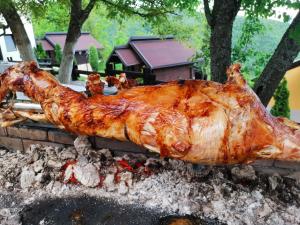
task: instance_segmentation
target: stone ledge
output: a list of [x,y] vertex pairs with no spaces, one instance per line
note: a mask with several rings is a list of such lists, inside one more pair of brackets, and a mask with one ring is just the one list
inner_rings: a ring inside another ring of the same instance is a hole
[[160,156],[160,155],[156,153],[146,152],[137,152],[129,151],[113,150],[109,150],[112,152],[113,156],[117,156],[121,157],[125,155],[131,154],[135,155],[133,154],[142,154],[148,157],[157,158],[161,157]]
[[[18,127],[0,128],[0,146],[3,146],[9,149],[18,150],[23,150],[28,148],[32,144],[36,144],[47,145],[57,147],[61,147],[73,145],[76,136],[72,134],[62,130],[51,128],[43,128],[39,126],[35,127],[33,125],[29,127]],[[156,156],[157,158],[158,155],[150,152],[146,149],[131,142],[124,142],[112,139],[96,137],[93,136],[88,138],[95,149],[107,148],[111,150],[116,155],[122,155],[130,153],[146,154],[147,155]],[[279,161],[269,160],[258,160],[249,165],[253,166],[258,172],[270,174],[276,173],[283,174],[287,173],[291,171],[300,171],[300,163],[298,162]]]
[[37,129],[18,127],[8,127],[7,130],[8,136],[15,137],[23,138],[27,139],[38,140],[47,140],[47,131],[44,129]]
[[49,130],[48,133],[48,140],[54,142],[63,144],[72,145],[73,145],[74,141],[76,137],[75,135],[59,130]]
[[0,127],[0,136],[7,136],[7,129],[2,127]]
[[274,166],[274,160],[257,160],[252,163],[249,165],[256,167],[254,166],[266,167],[270,167]]
[[98,148],[107,148],[112,150],[115,151],[129,152],[136,153],[148,153],[150,152],[146,149],[131,142],[124,141],[124,142],[112,139],[96,137],[95,140],[95,147]]
[[23,147],[22,140],[20,138],[4,137],[0,137],[0,145],[3,146],[8,149],[14,150],[18,150],[23,151]]
[[266,175],[270,176],[271,175],[278,174],[282,176],[285,176],[291,173],[294,170],[289,169],[273,167],[256,166],[253,166],[254,169],[257,173]]
[[275,161],[274,164],[275,167],[287,169],[296,170],[300,170],[300,162],[284,161]]
[[50,142],[44,141],[39,141],[27,139],[23,139],[22,141],[23,141],[24,150],[28,149],[30,145],[34,144],[38,144],[46,146],[59,147],[65,147],[65,145],[57,143]]

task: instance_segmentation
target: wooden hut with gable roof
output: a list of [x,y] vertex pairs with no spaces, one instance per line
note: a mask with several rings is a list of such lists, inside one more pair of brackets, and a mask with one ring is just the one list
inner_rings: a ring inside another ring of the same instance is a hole
[[145,82],[145,83],[158,82],[167,82],[173,80],[177,80],[181,79],[185,80],[194,78],[193,62],[191,60],[195,52],[193,49],[187,47],[172,37],[167,37],[163,39],[156,37],[131,37],[126,45],[115,47],[106,63],[106,74],[113,75],[121,73],[125,73],[130,77],[143,77]]
[[[103,46],[88,32],[81,32],[81,34],[75,46],[75,58],[78,64],[84,64],[88,63],[88,52],[90,47],[93,46],[97,48],[98,50],[102,50]],[[66,32],[50,32],[46,33],[43,39],[39,39],[35,41],[41,44],[47,55],[51,60],[53,64],[57,63],[55,59],[55,54],[54,49],[56,44],[60,45],[61,49],[63,50],[67,34]]]

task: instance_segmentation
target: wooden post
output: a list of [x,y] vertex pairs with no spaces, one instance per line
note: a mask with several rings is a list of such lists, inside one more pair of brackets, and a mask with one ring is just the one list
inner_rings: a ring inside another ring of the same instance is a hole
[[76,81],[78,79],[79,75],[78,70],[78,66],[73,63],[73,67],[71,76],[73,81]]
[[148,68],[144,68],[143,72],[144,72],[143,78],[144,80],[144,84],[148,85],[150,84],[154,84],[155,82],[155,76],[152,72],[152,70]]
[[105,72],[107,76],[108,74],[108,76],[112,75],[113,65],[111,63],[107,63],[106,66]]

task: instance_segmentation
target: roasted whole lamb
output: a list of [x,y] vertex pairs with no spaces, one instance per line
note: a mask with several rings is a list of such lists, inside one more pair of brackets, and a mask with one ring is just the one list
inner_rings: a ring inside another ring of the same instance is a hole
[[152,86],[141,86],[121,91],[116,96],[106,96],[99,94],[89,97],[63,86],[49,73],[38,68],[34,62],[24,62],[8,68],[0,77],[0,100],[2,101],[9,91],[21,91],[34,101],[40,104],[47,120],[61,128],[76,134],[85,135],[92,135],[124,141],[131,141],[163,156],[171,157],[196,163],[219,164],[248,163],[257,159],[275,159],[295,161],[300,161],[300,126],[295,122],[282,118],[276,118],[270,115],[253,91],[247,84],[240,73],[240,65],[236,64],[230,67],[227,72],[228,80],[225,85],[209,81],[194,80],[182,81],[176,81],[165,84]]

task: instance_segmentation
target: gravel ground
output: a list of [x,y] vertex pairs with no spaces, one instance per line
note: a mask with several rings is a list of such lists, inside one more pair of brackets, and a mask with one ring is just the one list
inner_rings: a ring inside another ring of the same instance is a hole
[[[226,224],[230,225],[275,224],[300,224],[300,173],[294,173],[283,177],[276,174],[269,176],[257,174],[251,166],[237,166],[232,168],[220,167],[194,166],[178,160],[147,158],[143,155],[126,155],[121,158],[112,156],[109,150],[105,149],[96,151],[91,148],[84,137],[80,137],[75,142],[74,147],[63,149],[37,145],[33,145],[25,152],[10,151],[5,149],[0,149],[0,224],[57,224],[57,220],[61,219],[66,224],[170,224],[177,216],[192,215],[188,224]],[[105,217],[114,218],[103,222]],[[175,217],[165,217],[168,215],[175,215]],[[149,222],[138,221],[139,218]],[[110,210],[113,214],[109,215]]]

